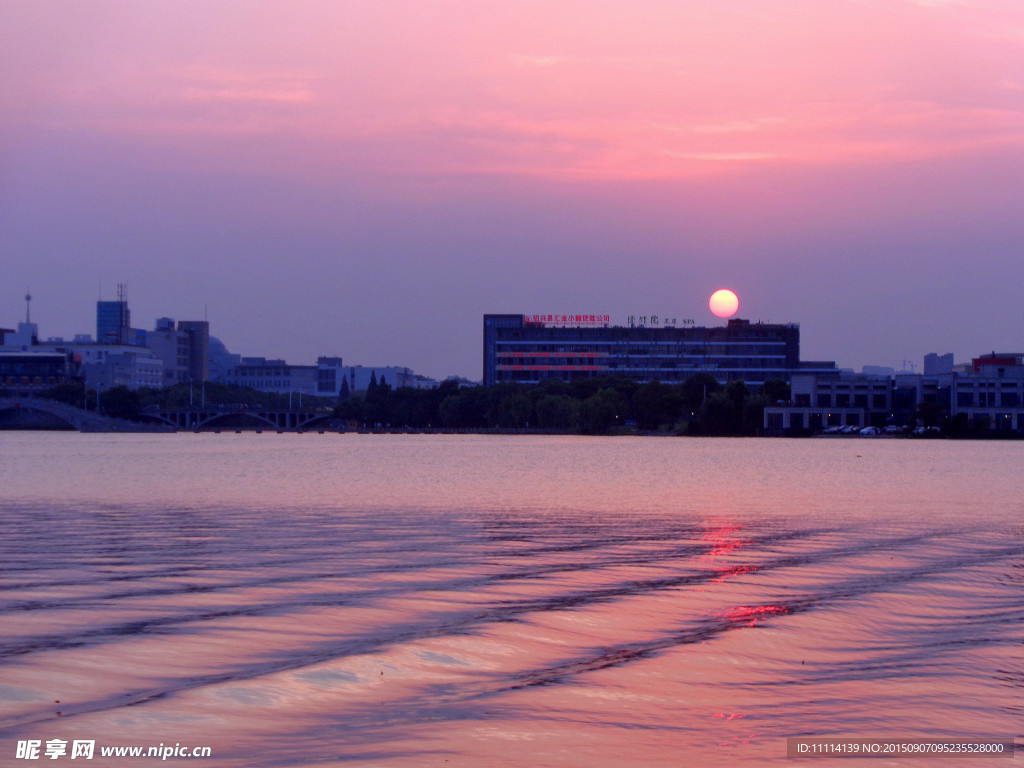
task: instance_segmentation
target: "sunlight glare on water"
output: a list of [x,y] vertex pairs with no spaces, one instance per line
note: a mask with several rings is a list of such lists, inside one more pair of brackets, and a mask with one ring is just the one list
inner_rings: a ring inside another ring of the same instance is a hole
[[[210,744],[215,766],[454,765],[566,766],[786,764],[786,737],[810,736],[911,739],[1020,738],[1024,688],[1023,444],[900,440],[786,440],[379,435],[106,435],[7,433],[2,436],[3,539],[0,543],[0,756],[24,739],[96,739],[98,744]],[[918,764],[896,759],[869,765]]]

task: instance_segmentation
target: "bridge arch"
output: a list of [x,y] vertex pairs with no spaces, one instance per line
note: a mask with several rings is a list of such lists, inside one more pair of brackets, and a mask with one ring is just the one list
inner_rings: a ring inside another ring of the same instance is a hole
[[268,426],[276,429],[276,424],[262,415],[251,411],[243,412],[223,412],[209,415],[204,419],[196,423],[195,428],[207,428],[217,426],[228,428],[241,427],[254,427]]
[[0,399],[0,429],[36,429],[75,430],[79,429],[80,425],[74,415],[48,405],[49,401],[33,399],[23,401],[12,399]]

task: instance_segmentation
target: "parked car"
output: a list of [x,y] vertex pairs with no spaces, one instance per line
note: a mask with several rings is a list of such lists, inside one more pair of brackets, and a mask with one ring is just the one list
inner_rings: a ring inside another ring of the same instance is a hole
[[877,427],[870,426],[862,429],[858,433],[862,436],[876,436],[880,434],[881,430]]

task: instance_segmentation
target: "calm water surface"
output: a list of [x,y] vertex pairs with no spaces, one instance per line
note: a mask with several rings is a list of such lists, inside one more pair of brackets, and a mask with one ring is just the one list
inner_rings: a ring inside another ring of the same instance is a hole
[[[209,744],[214,757],[191,762],[211,766],[786,766],[786,736],[1024,740],[1024,443],[844,439],[799,441],[627,438],[226,434],[118,435],[7,433],[0,442],[0,765],[13,764],[19,739],[93,739],[105,745]],[[920,765],[921,759],[816,760],[806,765]],[[98,757],[90,765],[126,765],[132,760]]]

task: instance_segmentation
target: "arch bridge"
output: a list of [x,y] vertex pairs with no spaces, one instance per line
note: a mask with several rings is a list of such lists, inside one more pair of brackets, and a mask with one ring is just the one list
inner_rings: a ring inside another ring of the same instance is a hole
[[177,429],[202,430],[220,427],[228,428],[236,426],[242,421],[246,422],[251,426],[264,426],[280,431],[298,431],[326,426],[332,417],[330,410],[298,409],[226,408],[220,407],[163,409],[146,413]]
[[52,428],[63,423],[69,428],[84,432],[138,432],[171,431],[170,427],[165,424],[135,422],[103,415],[58,401],[35,397],[1,397],[0,402],[0,422],[9,421],[21,425],[15,428]]

